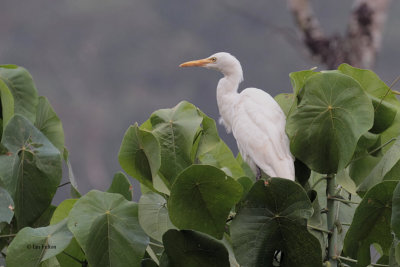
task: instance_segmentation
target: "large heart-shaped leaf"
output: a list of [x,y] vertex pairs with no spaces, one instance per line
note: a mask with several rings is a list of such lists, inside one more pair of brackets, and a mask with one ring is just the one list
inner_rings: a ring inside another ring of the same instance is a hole
[[5,222],[9,224],[11,221],[14,215],[14,204],[13,200],[10,195],[4,188],[0,187],[0,223]]
[[211,235],[219,239],[222,238],[225,228],[226,220],[232,207],[240,200],[242,193],[242,186],[219,169],[215,167],[207,165],[192,165],[181,173],[177,178],[172,188],[170,197],[168,201],[168,208],[172,223],[180,229],[190,229],[200,231]]
[[163,242],[169,263],[168,266],[202,267],[229,267],[229,256],[228,252],[222,243],[204,234],[188,230],[183,230],[179,231],[173,229],[166,232],[163,237]]
[[196,154],[196,158],[201,164],[205,164],[214,166],[226,172],[230,176],[236,179],[245,175],[240,165],[236,160],[232,152],[229,148],[220,138],[218,134],[216,125],[215,121],[203,113],[204,112],[199,111],[201,116],[203,117],[202,124],[202,129],[200,133],[198,148]]
[[68,227],[74,235],[80,245],[85,252],[88,261],[90,265],[98,267],[105,266],[130,266],[132,267],[139,266],[145,252],[149,239],[140,226],[138,220],[138,208],[137,204],[129,201],[119,194],[101,192],[96,190],[92,190],[77,201],[68,216]]
[[192,164],[191,155],[191,151],[195,136],[202,121],[202,117],[199,115],[195,106],[185,101],[183,101],[173,108],[169,109],[162,109],[155,112],[151,115],[150,120],[152,127],[152,132],[160,142],[161,148],[161,166],[160,170],[164,177],[172,184],[177,175],[185,168]]
[[35,125],[52,143],[62,154],[64,150],[64,134],[63,127],[61,121],[50,104],[46,97],[40,96],[37,108]]
[[160,144],[153,134],[149,131],[140,129],[137,124],[129,127],[124,136],[119,152],[118,159],[121,166],[127,173],[149,188],[153,188],[153,179],[157,174],[161,164]]
[[170,229],[177,229],[170,220],[167,207],[167,201],[163,197],[156,193],[152,192],[147,193],[142,195],[139,202],[139,220],[140,224],[145,232],[152,238],[158,241],[162,242],[162,237],[165,232]]
[[346,75],[332,72],[314,74],[306,80],[304,88],[304,95],[297,109],[289,116],[286,127],[291,143],[291,150],[293,154],[313,170],[322,173],[335,173],[346,167],[353,155],[359,138],[373,126],[374,110],[371,102],[358,83],[353,79]]
[[237,261],[243,266],[273,266],[274,256],[277,251],[281,251],[281,266],[296,266],[301,267],[318,266],[322,266],[322,256],[321,247],[317,238],[307,231],[306,221],[313,213],[313,209],[310,201],[304,189],[298,184],[289,180],[280,178],[272,178],[265,181],[257,181],[248,194],[242,207],[238,212],[231,225],[231,236]]
[[[14,108],[13,112],[9,111],[4,112],[10,116],[5,117],[10,119],[13,114],[18,114],[22,115],[32,122],[36,121],[35,120],[36,112],[36,108],[38,104],[38,99],[37,90],[35,86],[31,76],[27,70],[21,67],[13,65],[0,65],[0,81],[3,81],[2,86],[6,86],[11,93],[13,97],[13,105],[1,106],[3,107]],[[4,89],[1,93],[2,99],[7,93],[3,94]],[[3,124],[5,127],[8,121],[4,121]],[[8,105],[12,103],[8,101]],[[3,98],[2,103],[3,105]]]
[[53,145],[44,135],[25,118],[19,115],[15,115],[9,122],[3,134],[2,143],[9,151],[6,155],[0,155],[0,164],[2,170],[7,169],[3,174],[2,179],[6,188],[10,193],[14,200],[15,206],[15,215],[17,220],[18,228],[20,229],[31,224],[37,220],[50,204],[56,191],[61,179],[62,165],[60,152]]
[[367,266],[370,262],[370,245],[377,242],[382,248],[385,255],[389,255],[389,251],[393,239],[391,235],[390,224],[391,220],[393,192],[397,183],[396,181],[384,181],[371,188],[366,194],[360,204],[356,209],[352,223],[346,235],[344,242],[344,251],[346,255],[359,260],[359,266]]
[[7,258],[6,262],[8,267],[33,266],[39,266],[41,262],[53,257],[62,252],[69,244],[72,238],[72,234],[68,229],[66,219],[57,224],[45,227],[33,229],[34,228],[27,227],[18,232],[18,233],[11,243],[7,250]]

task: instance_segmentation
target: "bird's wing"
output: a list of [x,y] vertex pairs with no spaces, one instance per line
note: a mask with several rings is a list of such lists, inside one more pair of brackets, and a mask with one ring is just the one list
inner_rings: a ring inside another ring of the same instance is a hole
[[285,132],[286,119],[285,115],[277,102],[267,93],[259,89],[253,88],[249,88],[242,91],[234,107],[234,111],[235,115],[232,127],[233,132],[238,143],[246,152],[261,169],[262,163],[266,163],[274,169],[281,168],[288,168],[281,166],[283,161],[293,162],[293,158],[289,149],[289,141]]

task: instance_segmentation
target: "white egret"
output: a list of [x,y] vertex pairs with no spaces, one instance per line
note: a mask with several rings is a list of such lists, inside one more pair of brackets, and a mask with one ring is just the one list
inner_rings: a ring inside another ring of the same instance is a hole
[[249,165],[259,180],[261,176],[261,170],[271,177],[279,177],[295,180],[294,159],[290,151],[288,138],[285,131],[286,119],[285,115],[279,105],[269,94],[262,90],[255,88],[248,88],[238,93],[238,87],[243,78],[242,68],[239,61],[229,53],[221,52],[213,55],[208,58],[181,63],[180,67],[186,67],[199,66],[220,71],[224,76],[219,82],[217,88],[217,103],[221,117],[220,121],[225,127],[228,133],[232,132],[237,142],[238,148],[243,158]]

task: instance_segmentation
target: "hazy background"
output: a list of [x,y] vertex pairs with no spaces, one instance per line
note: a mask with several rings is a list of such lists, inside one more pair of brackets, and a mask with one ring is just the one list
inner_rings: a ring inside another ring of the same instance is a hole
[[[103,190],[108,187],[115,172],[121,170],[117,158],[119,147],[126,129],[135,122],[143,123],[156,109],[173,107],[182,100],[190,101],[216,120],[219,116],[215,96],[215,90],[220,74],[211,70],[199,69],[181,69],[177,67],[183,61],[205,57],[220,51],[230,52],[241,61],[245,80],[241,88],[252,86],[264,89],[272,95],[292,91],[287,73],[316,66],[302,47],[294,28],[291,15],[284,0],[256,0],[252,1],[224,0],[141,0],[82,0],[78,1],[54,0],[17,1],[2,0],[0,7],[0,64],[16,64],[26,67],[33,76],[40,95],[47,96],[63,123],[71,161],[81,192],[85,193],[93,188]],[[386,26],[382,49],[375,70],[388,84],[400,74],[399,62],[400,32],[400,1],[393,1]],[[327,33],[344,32],[352,1],[348,0],[313,0],[317,14]],[[220,127],[220,134],[233,150],[237,151],[235,140]],[[67,194],[66,188],[59,198]]]

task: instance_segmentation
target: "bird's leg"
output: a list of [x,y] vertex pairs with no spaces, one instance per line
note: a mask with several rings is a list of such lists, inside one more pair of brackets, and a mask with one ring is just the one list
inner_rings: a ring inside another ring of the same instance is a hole
[[257,172],[256,177],[256,181],[260,180],[262,176],[262,174],[261,169],[257,166],[256,165],[256,170]]

